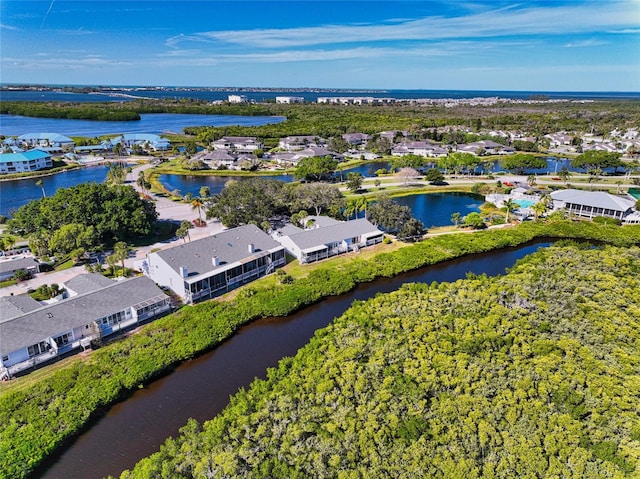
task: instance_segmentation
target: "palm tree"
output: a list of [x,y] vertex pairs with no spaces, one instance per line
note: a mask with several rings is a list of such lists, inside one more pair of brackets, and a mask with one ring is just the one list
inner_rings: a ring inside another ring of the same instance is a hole
[[142,193],[145,194],[147,183],[144,171],[140,171],[136,182],[137,186],[141,189]]
[[509,214],[518,208],[518,204],[513,201],[512,199],[509,199],[503,202],[503,208],[504,208],[506,212],[506,217],[504,222],[509,223]]
[[357,212],[364,212],[364,216],[366,220],[367,217],[367,209],[369,201],[365,196],[361,196],[356,200]]
[[548,210],[547,205],[545,202],[541,201],[539,202],[534,204],[531,208],[534,212],[535,220],[538,220],[539,216],[539,215],[543,214]]
[[40,178],[40,180],[37,180],[35,184],[41,188],[43,196],[43,198],[47,196],[46,195],[43,184],[43,182]]
[[199,224],[202,223],[201,212],[204,205],[204,203],[201,198],[193,198],[191,201],[191,207],[192,211],[193,211],[197,210],[199,217]]
[[571,174],[564,166],[558,174],[558,177],[560,177],[564,183],[566,185]]
[[357,212],[359,208],[358,203],[358,198],[351,198],[353,199],[349,199],[347,203],[344,212],[345,217],[346,216],[347,220],[351,220],[351,215]]
[[125,261],[128,257],[129,252],[129,248],[126,242],[120,241],[114,244],[114,252],[113,254],[115,261],[120,261],[122,266],[122,276],[126,275],[125,274]]
[[2,242],[2,247],[3,251],[12,250],[13,253],[13,249],[16,243],[16,238],[8,234],[1,238]]
[[527,184],[531,187],[536,185],[537,183],[537,176],[534,174],[532,174],[527,177]]

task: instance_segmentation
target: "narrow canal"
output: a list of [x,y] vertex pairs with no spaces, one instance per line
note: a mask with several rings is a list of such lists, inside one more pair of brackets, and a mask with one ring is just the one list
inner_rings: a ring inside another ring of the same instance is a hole
[[361,285],[351,292],[340,296],[329,298],[287,317],[269,318],[258,320],[240,329],[238,333],[214,350],[196,359],[183,364],[170,374],[154,382],[125,401],[114,406],[88,430],[47,462],[32,476],[48,479],[64,479],[80,477],[87,479],[119,475],[123,470],[133,467],[140,459],[157,451],[167,437],[175,436],[190,416],[201,422],[212,418],[228,404],[229,397],[240,388],[248,386],[256,377],[265,378],[267,368],[276,366],[281,358],[293,355],[307,343],[317,329],[327,326],[333,318],[342,314],[356,300],[365,300],[378,294],[396,290],[404,283],[413,282],[454,281],[465,277],[467,273],[494,275],[502,274],[520,258],[550,244],[542,241],[518,247],[466,257],[411,272]]

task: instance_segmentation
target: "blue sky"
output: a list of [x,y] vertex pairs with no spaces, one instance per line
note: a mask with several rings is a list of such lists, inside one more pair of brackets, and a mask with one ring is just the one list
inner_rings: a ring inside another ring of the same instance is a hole
[[640,91],[640,0],[548,1],[335,1],[134,1],[58,1],[2,0],[0,7],[0,83],[24,83],[91,85],[125,85],[424,89],[569,91]]

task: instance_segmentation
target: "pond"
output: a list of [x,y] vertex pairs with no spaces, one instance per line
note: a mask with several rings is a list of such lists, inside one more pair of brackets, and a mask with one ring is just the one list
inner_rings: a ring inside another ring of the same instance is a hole
[[452,225],[451,216],[455,213],[459,213],[463,217],[472,212],[479,212],[484,201],[483,196],[463,193],[428,193],[392,198],[398,203],[410,208],[414,217],[419,220],[428,228],[432,227]]
[[114,406],[102,417],[63,450],[51,457],[33,476],[46,479],[62,479],[80,477],[87,479],[117,476],[125,469],[133,467],[136,462],[157,450],[167,437],[177,435],[179,430],[191,417],[201,422],[214,417],[228,404],[230,396],[242,387],[246,388],[256,377],[265,378],[267,368],[276,366],[281,358],[293,355],[307,343],[317,329],[325,327],[335,318],[348,309],[354,300],[365,300],[378,294],[396,290],[404,283],[413,282],[454,281],[465,277],[467,273],[494,275],[502,274],[518,260],[542,247],[549,246],[546,241],[471,256],[414,271],[391,278],[384,278],[359,286],[351,292],[340,296],[328,298],[287,317],[267,318],[258,320],[240,329],[238,333],[215,349],[178,367],[168,375],[135,392],[130,398]]
[[[231,171],[229,176],[208,175],[204,176],[192,175],[181,175],[167,174],[159,176],[159,181],[170,191],[178,190],[183,196],[190,192],[194,196],[199,196],[199,191],[201,187],[205,186],[209,187],[212,195],[220,193],[229,180],[237,180],[242,181],[251,178],[256,178],[256,176],[233,175]],[[291,175],[281,174],[283,175],[260,175],[259,178],[269,179],[273,179],[285,182],[292,182],[295,178]]]

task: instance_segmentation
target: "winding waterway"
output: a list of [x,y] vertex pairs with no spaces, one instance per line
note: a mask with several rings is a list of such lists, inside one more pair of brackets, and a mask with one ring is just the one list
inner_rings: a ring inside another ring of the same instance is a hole
[[229,396],[246,387],[257,377],[265,378],[267,368],[276,366],[281,358],[293,355],[307,343],[317,329],[325,327],[336,317],[342,314],[356,300],[365,300],[377,294],[396,290],[404,283],[413,282],[454,281],[465,277],[467,273],[494,275],[502,274],[519,259],[551,243],[540,241],[535,243],[484,254],[473,255],[400,275],[394,278],[384,278],[359,286],[351,292],[340,296],[328,298],[287,317],[261,319],[241,328],[238,333],[215,349],[178,367],[174,371],[133,394],[130,398],[112,407],[85,432],[58,454],[49,459],[33,476],[48,479],[63,479],[79,477],[87,479],[116,475],[132,467],[142,458],[156,452],[167,436],[176,436],[189,417],[203,422],[217,415],[228,404]]

